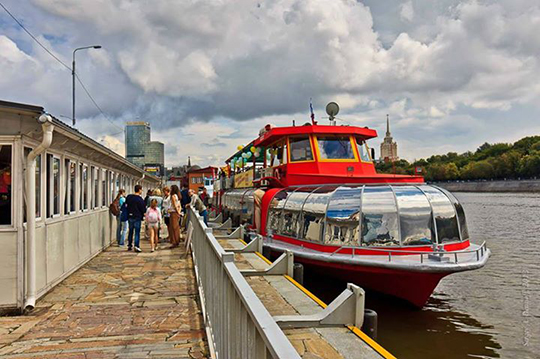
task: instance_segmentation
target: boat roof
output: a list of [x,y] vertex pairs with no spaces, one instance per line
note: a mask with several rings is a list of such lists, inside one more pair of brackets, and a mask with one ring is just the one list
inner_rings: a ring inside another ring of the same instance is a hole
[[274,127],[264,133],[257,139],[253,141],[253,146],[264,146],[272,143],[284,137],[293,135],[316,134],[340,134],[357,136],[365,140],[377,137],[377,131],[366,127],[346,126],[324,125],[317,125],[307,124],[302,126],[280,127]]
[[[326,135],[352,135],[365,140],[377,137],[377,131],[367,127],[326,125],[313,125],[309,123],[301,126],[275,127],[268,129],[257,138],[246,145],[243,149],[236,152],[225,161],[228,162],[239,154],[244,152],[252,146],[268,146],[285,137],[291,136],[315,134]],[[269,128],[268,124],[265,128]]]

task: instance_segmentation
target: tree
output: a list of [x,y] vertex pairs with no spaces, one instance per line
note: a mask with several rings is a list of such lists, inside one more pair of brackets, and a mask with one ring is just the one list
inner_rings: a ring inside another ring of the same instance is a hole
[[471,162],[465,166],[461,172],[461,177],[465,179],[489,179],[494,177],[494,168],[488,161],[484,160],[483,161]]

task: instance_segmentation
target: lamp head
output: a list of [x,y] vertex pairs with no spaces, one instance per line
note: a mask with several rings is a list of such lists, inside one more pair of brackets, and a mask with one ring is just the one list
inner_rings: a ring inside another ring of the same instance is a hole
[[92,47],[95,49],[99,49],[103,47],[101,45],[97,45]]

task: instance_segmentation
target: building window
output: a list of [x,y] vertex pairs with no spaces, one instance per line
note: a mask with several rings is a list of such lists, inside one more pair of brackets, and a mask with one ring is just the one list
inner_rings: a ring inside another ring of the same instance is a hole
[[83,189],[82,193],[83,193],[82,199],[83,201],[83,210],[87,210],[89,202],[88,201],[88,168],[87,166],[83,166],[81,165],[83,175],[82,176],[81,181],[81,185]]
[[64,163],[64,189],[63,187],[64,193],[64,214],[69,214],[69,198],[70,200],[69,193],[69,189],[70,183],[69,176],[70,160],[65,158]]
[[107,185],[106,176],[106,172],[105,170],[101,170],[101,184],[102,188],[101,199],[101,206],[103,206],[103,208],[106,204],[106,196],[107,192],[106,183]]
[[291,137],[289,140],[291,162],[305,161],[313,161],[313,156],[311,148],[310,138],[306,136],[304,137]]
[[341,159],[340,160],[344,159],[348,160],[349,159],[353,160],[355,157],[352,149],[351,142],[349,137],[323,136],[317,138],[321,160]]
[[53,178],[53,188],[52,192],[53,198],[53,215],[60,215],[60,166],[61,166],[59,158],[53,157],[53,162],[52,166],[53,170],[52,174]]
[[98,169],[94,167],[93,166],[91,170],[92,182],[92,196],[93,194],[92,201],[92,208],[94,209],[98,207],[99,203],[98,193],[99,191],[99,182]]
[[0,145],[0,225],[12,225],[12,145]]
[[69,202],[70,206],[69,207],[69,211],[72,213],[76,211],[75,198],[76,200],[76,163],[70,161],[70,166],[68,174],[70,183],[70,188],[69,195],[70,199]]

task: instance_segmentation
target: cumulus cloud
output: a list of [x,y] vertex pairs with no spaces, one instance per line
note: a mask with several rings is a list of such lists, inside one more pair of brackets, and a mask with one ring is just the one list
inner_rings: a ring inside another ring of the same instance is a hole
[[[189,155],[207,164],[232,152],[240,140],[249,141],[267,121],[288,124],[295,118],[298,123],[307,119],[310,97],[321,117],[326,101],[337,100],[343,109],[340,117],[379,128],[389,112],[397,132],[412,146],[399,146],[405,152],[417,156],[420,148],[427,154],[438,151],[438,144],[421,142],[422,131],[439,140],[457,135],[462,147],[471,145],[471,139],[462,130],[461,123],[475,123],[483,134],[502,127],[504,122],[489,121],[486,114],[512,115],[514,108],[527,108],[527,114],[538,115],[540,39],[534,35],[540,32],[540,4],[532,0],[515,1],[391,0],[383,5],[373,0],[260,0],[175,2],[162,0],[151,2],[88,0],[8,0],[5,4],[23,19],[44,44],[64,59],[70,59],[72,48],[98,42],[104,49],[77,53],[79,74],[116,127],[135,118],[151,122],[155,138],[171,146],[167,153],[168,163],[176,163]],[[6,18],[0,18],[0,68],[0,92],[3,98],[44,105],[55,114],[70,114],[70,73],[45,54]],[[120,146],[109,138],[124,140],[117,128],[102,117],[78,87],[77,106],[81,128],[98,137],[108,135],[107,144]],[[201,146],[211,153],[203,156]]]

